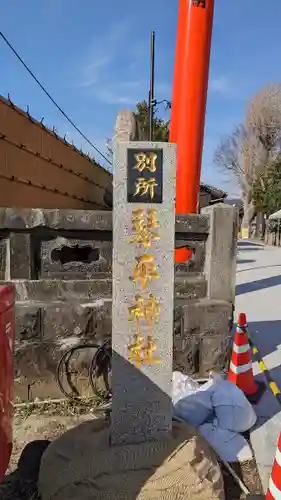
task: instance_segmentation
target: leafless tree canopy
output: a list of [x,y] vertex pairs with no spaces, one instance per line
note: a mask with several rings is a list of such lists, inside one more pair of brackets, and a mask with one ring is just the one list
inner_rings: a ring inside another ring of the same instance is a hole
[[222,139],[215,151],[214,158],[215,164],[223,171],[228,171],[230,175],[234,176],[237,183],[243,191],[246,187],[246,182],[244,164],[245,149],[247,142],[247,131],[243,125],[240,125],[235,128],[232,134],[223,138]]
[[250,101],[247,107],[244,124],[237,126],[232,134],[222,139],[215,152],[214,158],[214,162],[219,168],[232,175],[241,189],[243,197],[250,201],[251,185],[259,179],[260,175],[270,164],[276,157],[280,151],[281,139],[281,83],[269,84],[259,91]]
[[256,137],[260,142],[264,149],[266,151],[270,154],[275,152],[276,148],[279,148],[281,136],[281,83],[267,85],[256,94],[250,102],[247,109],[245,122],[247,127]]

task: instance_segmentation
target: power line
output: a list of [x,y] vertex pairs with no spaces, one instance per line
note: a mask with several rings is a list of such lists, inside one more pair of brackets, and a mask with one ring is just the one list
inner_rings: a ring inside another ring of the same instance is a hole
[[9,47],[20,62],[25,68],[31,76],[34,79],[41,89],[47,96],[55,106],[66,119],[83,138],[102,158],[106,160],[107,163],[112,164],[108,158],[88,139],[85,135],[75,124],[58,104],[50,94],[40,82],[38,79],[26,64],[2,32],[0,32],[0,35],[5,42]]

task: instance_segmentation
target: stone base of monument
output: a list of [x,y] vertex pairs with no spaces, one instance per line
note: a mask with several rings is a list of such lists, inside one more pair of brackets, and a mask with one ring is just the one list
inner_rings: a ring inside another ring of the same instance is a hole
[[175,499],[224,500],[224,491],[222,474],[215,456],[206,441],[189,424],[174,423],[170,438],[156,442],[146,442],[138,444],[110,446],[110,426],[102,419],[82,424],[67,432],[51,444],[43,455],[39,477],[39,490],[42,500],[92,500],[96,499],[117,500],[170,500]]

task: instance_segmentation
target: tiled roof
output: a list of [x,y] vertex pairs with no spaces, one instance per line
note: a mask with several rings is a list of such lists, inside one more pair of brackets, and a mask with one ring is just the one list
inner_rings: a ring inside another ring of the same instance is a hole
[[227,197],[227,193],[221,189],[215,187],[201,182],[200,185],[200,189],[210,194],[211,194],[212,198],[217,199],[225,198]]

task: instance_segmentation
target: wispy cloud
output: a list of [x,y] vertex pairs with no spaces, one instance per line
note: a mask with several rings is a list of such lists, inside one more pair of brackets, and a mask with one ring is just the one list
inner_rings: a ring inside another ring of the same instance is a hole
[[109,84],[95,89],[95,97],[101,101],[107,104],[114,105],[129,105],[127,106],[135,105],[135,103],[143,97],[141,86],[139,84],[140,90],[138,91],[135,89],[130,88],[130,82],[128,82],[125,86],[121,83],[112,85]]
[[111,30],[107,31],[105,35],[94,39],[91,49],[86,57],[87,61],[83,66],[80,76],[79,86],[87,88],[93,86],[103,80],[103,73],[110,65],[113,62],[120,47],[123,43],[130,30],[130,23],[123,21],[118,24],[113,26]]
[[106,33],[106,39],[111,43],[118,43],[119,41],[124,39],[130,30],[130,28],[131,24],[129,20],[125,19],[118,23],[119,24],[114,24],[114,25],[109,32],[110,33]]
[[221,75],[217,77],[211,77],[209,83],[209,90],[212,92],[225,95],[229,95],[233,93],[233,88],[228,76],[226,75]]
[[[149,86],[149,82],[144,79],[138,81],[129,79],[124,81],[106,82],[102,85],[98,85],[94,87],[95,97],[104,103],[114,105],[120,105],[135,106],[136,102],[145,99],[147,99]],[[156,86],[156,94],[158,100],[166,99],[170,99],[171,90],[168,84],[159,82]]]
[[[147,55],[149,47],[139,39],[135,39],[133,44],[128,43],[132,29],[132,24],[127,20],[114,27],[101,38],[95,40],[90,53],[83,65],[80,74],[81,80],[78,85],[84,88],[92,95],[94,99],[108,105],[125,106],[134,106],[136,102],[147,97],[149,88],[149,72]],[[171,92],[170,86],[163,82],[156,81],[156,91],[158,100],[169,99]]]
[[91,63],[84,68],[84,78],[82,82],[80,84],[81,87],[86,87],[84,88],[90,87],[97,83],[98,82],[100,78],[100,74],[103,68],[107,67],[110,62],[111,62],[111,58],[109,54],[103,54],[94,59]]
[[107,81],[103,86],[99,86],[95,88],[95,96],[100,100],[108,104],[117,105],[119,104],[124,105],[135,105],[137,101],[142,100],[145,96],[145,91],[148,85],[145,80],[138,80],[126,79],[126,75],[124,75],[124,80],[111,82],[112,81]]

